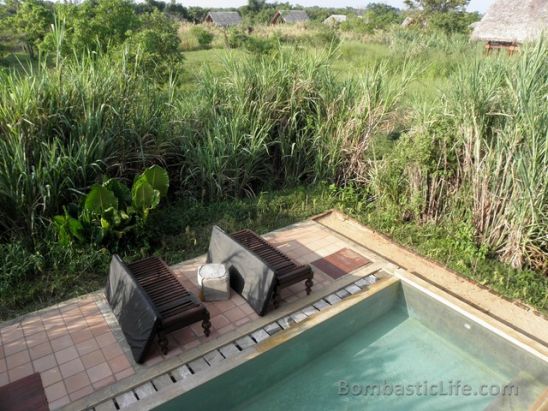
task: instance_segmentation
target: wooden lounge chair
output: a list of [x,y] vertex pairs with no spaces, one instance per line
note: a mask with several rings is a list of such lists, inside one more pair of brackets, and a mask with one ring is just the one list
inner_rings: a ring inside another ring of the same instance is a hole
[[298,265],[287,256],[251,230],[245,229],[229,235],[235,240],[248,250],[255,254],[260,258],[274,271],[275,277],[274,285],[272,295],[272,301],[275,308],[279,307],[280,301],[280,290],[284,288],[305,280],[305,288],[307,296],[311,293],[311,289],[313,285],[313,271],[309,265]]
[[154,337],[158,336],[160,348],[165,355],[168,351],[168,341],[165,334],[200,321],[206,336],[210,335],[210,315],[206,307],[180,283],[164,261],[157,257],[151,257],[125,265],[118,255],[114,255],[111,262],[107,287],[107,298],[120,324],[137,362],[142,362]]

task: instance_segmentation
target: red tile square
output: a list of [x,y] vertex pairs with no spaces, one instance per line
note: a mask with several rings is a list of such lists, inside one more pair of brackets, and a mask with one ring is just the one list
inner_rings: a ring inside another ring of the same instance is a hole
[[246,317],[246,313],[242,311],[239,307],[235,307],[223,313],[226,318],[232,322],[235,322],[245,317]]
[[55,356],[58,363],[61,364],[65,363],[78,357],[79,355],[75,347],[73,346],[69,346],[69,347],[56,352],[55,351]]
[[371,262],[361,255],[352,250],[347,248],[344,248],[324,258],[322,258],[311,263],[313,265],[327,274],[336,279]]
[[55,367],[43,372],[41,372],[41,374],[42,382],[44,386],[45,387],[53,384],[61,380],[62,376],[58,367]]
[[103,347],[112,344],[116,342],[116,340],[113,334],[110,331],[106,333],[98,336],[96,339],[100,347]]
[[128,359],[127,359],[126,355],[121,355],[116,357],[109,361],[110,369],[111,367],[112,372],[117,373],[122,371],[130,367],[131,365]]
[[65,386],[69,394],[79,390],[87,386],[91,385],[91,383],[86,372],[80,372],[69,377],[64,380]]
[[57,338],[51,340],[51,345],[54,351],[59,351],[64,349],[73,345],[73,341],[68,333],[67,334]]
[[87,373],[91,381],[92,382],[96,382],[112,375],[112,372],[110,368],[106,362],[98,365],[87,370]]
[[49,343],[47,341],[43,343],[29,348],[30,357],[34,360],[40,358],[44,356],[52,353],[53,351]]
[[52,402],[62,397],[67,395],[67,394],[63,381],[56,383],[45,388],[45,391],[48,402]]
[[34,370],[37,372],[42,372],[57,366],[57,363],[53,354],[50,354],[33,361]]
[[82,362],[86,368],[90,368],[102,363],[106,361],[105,357],[100,349],[97,350],[92,352],[81,357]]
[[99,349],[99,346],[94,338],[91,338],[91,339],[80,342],[76,344],[76,348],[78,352],[80,355],[84,355]]
[[8,371],[9,378],[11,382],[15,381],[22,378],[30,375],[34,373],[33,367],[31,363],[26,363],[26,364],[13,368],[9,368]]
[[20,366],[26,363],[30,362],[30,356],[28,350],[24,349],[26,350],[10,355],[6,356],[6,361],[8,369],[12,369],[16,367]]
[[117,342],[113,344],[110,344],[106,346],[101,347],[101,350],[106,359],[109,360],[119,355],[123,354],[123,351]]
[[66,378],[79,372],[84,371],[84,367],[80,359],[76,357],[76,359],[70,361],[63,364],[59,366],[63,378]]

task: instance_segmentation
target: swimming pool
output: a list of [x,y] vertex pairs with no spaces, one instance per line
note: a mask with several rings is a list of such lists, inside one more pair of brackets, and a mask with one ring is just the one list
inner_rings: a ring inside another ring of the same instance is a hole
[[277,410],[364,409],[407,410],[433,410],[527,409],[540,397],[548,384],[548,365],[545,358],[518,346],[515,342],[471,316],[449,305],[412,283],[393,281],[378,292],[365,298],[347,302],[344,309],[309,327],[303,322],[303,331],[278,334],[256,347],[262,352],[170,400],[154,409],[160,410],[201,409]]

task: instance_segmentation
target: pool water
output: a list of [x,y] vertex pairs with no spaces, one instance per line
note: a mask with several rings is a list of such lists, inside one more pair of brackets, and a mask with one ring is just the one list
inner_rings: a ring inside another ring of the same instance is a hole
[[[548,366],[544,361],[483,326],[415,287],[398,282],[387,287],[313,327],[156,408],[163,410],[289,410],[482,410],[527,409],[542,393],[548,384]],[[498,390],[513,384],[517,389],[517,395],[496,395]]]
[[[456,392],[456,381],[479,388],[481,384],[505,385],[511,377],[499,374],[438,335],[415,319],[407,316],[404,312],[395,309],[390,311],[327,352],[238,407],[244,410],[296,410],[341,409],[434,410],[456,409],[463,410],[478,410],[486,408],[493,399],[489,396],[471,396],[427,395],[425,380],[431,384],[442,382],[447,386],[443,391],[449,395],[451,389]],[[409,384],[420,395],[403,396]],[[377,395],[385,391],[388,395]]]

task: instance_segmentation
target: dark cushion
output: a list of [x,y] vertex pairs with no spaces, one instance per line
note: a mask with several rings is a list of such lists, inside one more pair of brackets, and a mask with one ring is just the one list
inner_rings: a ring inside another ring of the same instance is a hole
[[118,255],[113,255],[110,265],[106,288],[106,297],[117,319],[131,349],[136,362],[141,363],[144,361],[144,357],[155,335],[159,320],[158,314],[149,298],[141,287],[139,286],[134,277]]
[[257,313],[261,316],[265,314],[272,295],[275,278],[274,271],[267,266],[261,259],[238,243],[227,234],[219,226],[213,226],[212,233],[208,253],[207,261],[210,263],[220,263],[225,265],[230,275],[230,284],[233,289],[244,298]]

